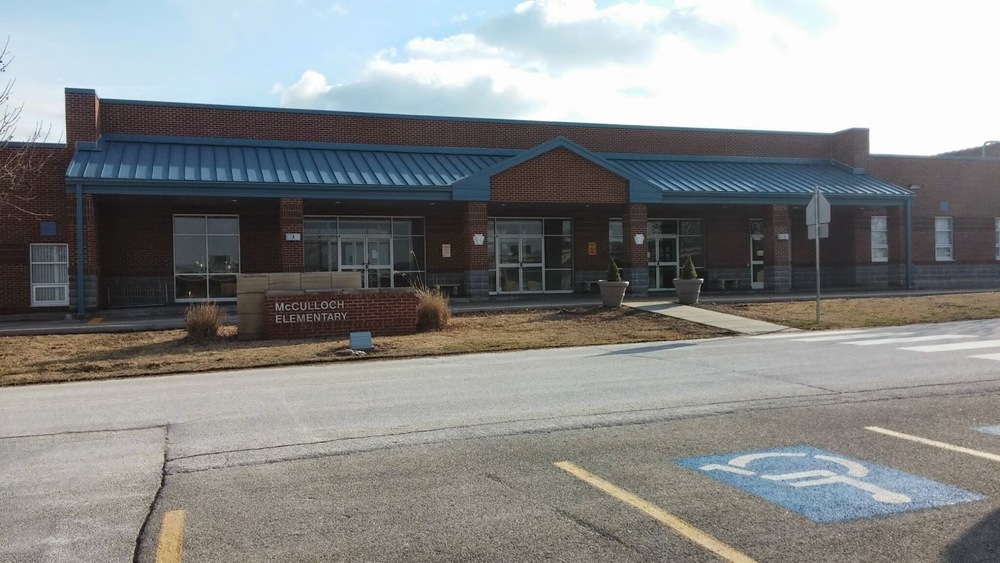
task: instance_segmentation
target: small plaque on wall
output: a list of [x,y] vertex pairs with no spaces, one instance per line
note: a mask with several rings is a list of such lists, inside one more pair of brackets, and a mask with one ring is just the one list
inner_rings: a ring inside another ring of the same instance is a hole
[[450,258],[451,256],[451,245],[449,244],[442,244],[442,257],[445,258]]
[[588,255],[591,256],[596,256],[597,254],[597,247],[596,242],[589,242],[588,245]]

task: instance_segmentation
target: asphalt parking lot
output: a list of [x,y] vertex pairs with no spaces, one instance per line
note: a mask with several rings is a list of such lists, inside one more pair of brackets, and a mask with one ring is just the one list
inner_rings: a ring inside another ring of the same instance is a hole
[[876,401],[828,406],[764,410],[646,424],[533,434],[344,453],[340,455],[168,474],[140,550],[140,561],[156,561],[156,552],[183,536],[183,561],[243,560],[504,561],[996,561],[1000,550],[1000,421],[995,392],[973,395]]

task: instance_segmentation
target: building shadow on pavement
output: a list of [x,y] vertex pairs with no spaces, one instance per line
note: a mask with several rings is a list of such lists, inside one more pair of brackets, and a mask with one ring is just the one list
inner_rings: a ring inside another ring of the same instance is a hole
[[949,546],[945,554],[944,560],[953,563],[964,563],[987,562],[994,563],[1000,559],[1000,509],[988,515],[969,530],[960,538]]

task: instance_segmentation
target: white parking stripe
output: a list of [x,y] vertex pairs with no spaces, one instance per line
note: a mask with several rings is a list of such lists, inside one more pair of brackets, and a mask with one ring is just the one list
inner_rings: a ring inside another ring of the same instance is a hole
[[1000,361],[1000,354],[986,354],[982,355],[975,355],[969,357],[975,358],[991,360]]
[[[807,331],[794,330],[796,331],[790,332],[775,333],[751,336],[752,339],[784,339],[804,336],[802,335],[811,333]],[[852,332],[861,332],[859,331],[849,331]]]
[[[856,339],[863,336],[866,337],[870,337],[871,333],[867,333],[863,334],[841,334],[826,336],[811,337],[795,339],[795,341],[808,342],[819,342],[845,340]],[[880,335],[882,337],[894,337],[910,335],[913,332],[887,332]]]
[[1000,347],[1000,340],[988,340],[984,341],[962,342],[955,343],[920,346],[908,347],[899,348],[903,350],[922,352],[937,352],[963,350],[979,349],[983,348]]
[[948,450],[966,454],[988,460],[1000,462],[1000,455],[967,448],[916,436],[902,433],[878,427],[872,426],[865,429],[867,430],[898,438]]
[[846,342],[842,342],[842,344],[856,345],[863,346],[885,344],[890,344],[927,341],[967,338],[973,338],[969,335],[946,335],[934,335],[914,337],[888,338],[884,338]]

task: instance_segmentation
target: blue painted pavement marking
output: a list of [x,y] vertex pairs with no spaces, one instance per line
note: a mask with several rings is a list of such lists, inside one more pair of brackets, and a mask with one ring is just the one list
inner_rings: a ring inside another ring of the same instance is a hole
[[976,428],[977,431],[985,433],[1000,435],[1000,425],[996,426],[985,426]]
[[869,518],[984,499],[982,495],[956,488],[884,466],[852,458],[805,444],[781,448],[736,452],[719,455],[674,459],[675,463],[762,498],[819,523],[828,523]]

